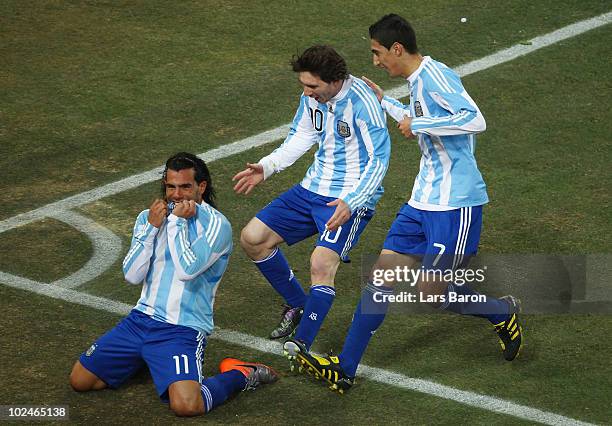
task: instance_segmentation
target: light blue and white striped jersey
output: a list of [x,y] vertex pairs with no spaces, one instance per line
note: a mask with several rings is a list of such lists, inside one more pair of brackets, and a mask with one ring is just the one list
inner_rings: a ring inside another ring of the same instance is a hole
[[265,178],[290,166],[317,142],[319,147],[314,156],[314,160],[301,183],[302,187],[319,195],[343,199],[353,212],[363,206],[373,209],[383,192],[382,181],[387,169],[390,155],[390,139],[386,125],[386,116],[372,90],[360,79],[350,76],[344,82],[340,92],[327,103],[321,103],[303,94],[289,133],[282,145],[269,155],[258,161],[264,168]]
[[488,202],[486,186],[479,170],[474,156],[475,146],[475,134],[484,131],[486,127],[485,120],[476,104],[465,90],[458,74],[444,64],[425,56],[419,67],[408,79],[410,86],[410,105],[406,106],[394,99],[385,96],[380,104],[398,122],[405,116],[412,117],[411,130],[418,138],[418,143],[422,153],[419,173],[415,180],[409,205],[424,210],[450,210],[464,207],[481,205]]
[[148,223],[149,209],[140,213],[135,223],[131,247],[123,262],[123,270],[126,280],[133,284],[143,283],[141,296],[135,308],[159,321],[186,326],[207,334],[213,331],[213,307],[216,291],[227,265],[232,249],[232,231],[230,222],[219,212],[204,202],[196,207],[196,215],[186,220],[171,214],[159,229]]

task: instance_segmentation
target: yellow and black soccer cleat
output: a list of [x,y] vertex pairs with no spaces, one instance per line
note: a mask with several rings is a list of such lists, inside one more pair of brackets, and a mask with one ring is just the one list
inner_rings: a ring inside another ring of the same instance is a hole
[[520,301],[516,298],[512,296],[505,296],[501,298],[510,304],[510,318],[494,326],[499,338],[499,342],[503,352],[504,357],[507,361],[511,361],[517,357],[520,351],[523,341],[522,328],[518,321],[518,314],[520,311]]
[[345,374],[340,365],[338,357],[330,355],[324,357],[312,354],[307,350],[303,342],[295,339],[291,339],[284,343],[284,352],[291,362],[291,370],[294,371],[297,364],[297,372],[305,372],[315,377],[315,379],[322,379],[328,382],[331,390],[343,394],[355,383],[353,378]]

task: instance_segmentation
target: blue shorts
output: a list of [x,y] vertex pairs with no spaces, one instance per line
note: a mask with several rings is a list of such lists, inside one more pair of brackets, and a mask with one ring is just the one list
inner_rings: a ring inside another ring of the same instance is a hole
[[427,211],[417,209],[406,203],[401,208],[392,224],[385,240],[383,248],[400,253],[413,255],[422,258],[424,269],[440,269],[444,270],[460,268],[466,266],[470,257],[476,254],[480,237],[482,222],[482,206],[468,207],[447,211]]
[[330,232],[325,229],[325,225],[335,211],[336,205],[332,207],[325,205],[337,198],[322,196],[307,190],[298,184],[282,194],[257,213],[256,217],[281,236],[289,246],[318,233],[319,235],[316,245],[326,247],[336,252],[344,262],[349,262],[348,255],[350,250],[358,241],[361,234],[373,215],[375,211],[363,207],[355,211],[347,222],[342,225],[334,232]]
[[202,359],[206,343],[205,334],[188,327],[161,322],[133,308],[128,316],[121,321],[112,329],[96,341],[79,359],[82,365],[112,388],[117,388],[146,364],[149,369],[159,397],[168,402],[168,388],[174,382],[184,380],[202,381]]

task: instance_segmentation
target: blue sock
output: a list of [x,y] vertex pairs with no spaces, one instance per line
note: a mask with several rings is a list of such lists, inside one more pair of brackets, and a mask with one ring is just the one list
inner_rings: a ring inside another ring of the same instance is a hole
[[229,371],[204,379],[201,386],[206,412],[210,411],[227,400],[229,396],[244,389],[246,385],[246,377],[240,371],[234,370]]
[[449,301],[449,293],[454,292],[459,296],[483,296],[471,289],[465,285],[458,285],[450,283],[445,294],[446,300],[440,308],[460,314],[465,315],[470,315],[488,319],[493,325],[507,320],[509,316],[509,305],[505,301],[488,296],[483,297],[487,300],[479,301]]
[[304,342],[309,349],[323,322],[333,303],[335,296],[335,291],[333,287],[322,285],[313,285],[310,290],[310,294],[306,301],[302,318],[296,331],[295,338]]
[[273,287],[285,300],[288,305],[292,307],[300,307],[304,306],[306,299],[306,295],[301,285],[291,270],[287,261],[280,249],[276,248],[267,258],[257,261],[253,261],[260,271]]
[[[343,347],[342,351],[339,355],[339,359],[340,365],[344,372],[351,377],[355,376],[358,365],[367,347],[371,337],[383,322],[388,309],[388,299],[381,300],[381,295],[388,295],[393,294],[392,288],[380,286],[375,286],[370,282],[364,289],[359,303],[355,311],[352,322]],[[379,293],[376,297],[374,293]]]

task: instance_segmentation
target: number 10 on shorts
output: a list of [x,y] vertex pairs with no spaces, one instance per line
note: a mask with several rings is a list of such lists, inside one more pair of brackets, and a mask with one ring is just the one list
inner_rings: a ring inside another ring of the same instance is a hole
[[340,234],[342,230],[342,226],[339,226],[335,233],[334,237],[332,239],[330,235],[330,230],[326,229],[322,234],[320,238],[320,240],[324,240],[332,244],[337,242],[339,238]]
[[184,369],[184,374],[189,374],[189,370],[188,359],[187,355],[183,354],[179,355],[174,355],[173,358],[175,362],[176,374],[179,375],[181,374],[181,368],[180,361],[181,357],[183,359]]

